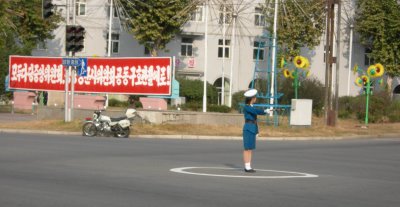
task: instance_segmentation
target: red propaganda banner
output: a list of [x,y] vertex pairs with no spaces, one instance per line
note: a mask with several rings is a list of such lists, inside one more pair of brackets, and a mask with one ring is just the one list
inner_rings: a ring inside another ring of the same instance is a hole
[[[87,58],[87,76],[83,77],[75,76],[74,89],[76,93],[109,93],[130,94],[153,95],[170,95],[172,83],[172,58],[168,57],[145,57],[141,58]],[[9,84],[9,89],[60,91],[65,91],[65,81],[66,67],[62,65],[62,57],[44,57],[10,56],[9,65],[9,75],[10,79]]]

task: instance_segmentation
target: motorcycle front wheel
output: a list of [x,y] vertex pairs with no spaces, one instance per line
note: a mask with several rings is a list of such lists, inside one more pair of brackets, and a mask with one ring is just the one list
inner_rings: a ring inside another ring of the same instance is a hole
[[128,138],[130,134],[130,129],[128,126],[127,128],[118,130],[119,131],[115,132],[115,137],[120,138]]
[[83,134],[85,136],[93,137],[94,136],[97,134],[97,129],[94,123],[90,122],[88,122],[84,124],[82,128]]

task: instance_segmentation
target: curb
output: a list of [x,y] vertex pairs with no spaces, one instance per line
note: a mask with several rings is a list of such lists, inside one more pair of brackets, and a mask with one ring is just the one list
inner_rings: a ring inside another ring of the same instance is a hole
[[[370,139],[393,138],[400,138],[400,133],[398,134],[393,134],[371,135],[358,135],[348,136],[326,137],[258,137],[257,140],[278,141],[310,141],[339,140],[362,139]],[[130,138],[153,139],[165,139],[196,140],[234,140],[241,141],[243,137],[239,136],[214,136],[192,135],[130,135]],[[62,135],[82,135],[81,132],[54,131],[31,130],[11,129],[0,129],[0,133],[12,133],[39,134]]]

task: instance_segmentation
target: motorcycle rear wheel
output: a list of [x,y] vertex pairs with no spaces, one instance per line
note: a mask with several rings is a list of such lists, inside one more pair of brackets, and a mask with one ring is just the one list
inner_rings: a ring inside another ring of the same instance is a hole
[[97,134],[97,129],[94,123],[90,122],[88,122],[84,124],[82,128],[83,134],[85,136],[93,137],[94,136]]
[[130,134],[130,129],[128,126],[127,128],[119,130],[120,131],[115,132],[115,137],[120,138],[128,138]]

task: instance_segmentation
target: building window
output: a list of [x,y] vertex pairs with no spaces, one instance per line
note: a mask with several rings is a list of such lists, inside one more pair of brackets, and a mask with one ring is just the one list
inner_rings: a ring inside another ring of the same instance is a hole
[[[120,53],[119,52],[120,41],[119,38],[120,40],[120,35],[117,33],[112,33],[111,38],[111,53],[116,54]],[[108,33],[107,35],[107,52],[108,50]]]
[[151,55],[151,51],[154,46],[154,43],[152,42],[146,42],[144,45],[144,54],[147,55]]
[[265,16],[262,12],[262,9],[260,8],[255,8],[255,26],[266,26],[266,23]]
[[76,0],[76,15],[79,16],[85,16],[86,14],[86,0]]
[[265,46],[265,42],[261,41],[254,41],[253,48],[253,60],[264,60],[265,48],[264,50]]
[[[230,46],[230,40],[225,40],[225,45],[224,42],[222,39],[219,39],[218,42],[218,57],[221,58],[226,57],[224,58],[229,58]],[[225,52],[225,57],[224,54],[224,50]]]
[[194,56],[193,55],[193,38],[182,38],[181,49],[181,56],[190,57]]
[[[219,18],[218,23],[221,24],[229,24],[231,22],[232,16],[232,7],[229,7],[225,5],[221,5],[219,11]],[[224,22],[224,18],[225,16],[225,20]]]
[[191,13],[190,16],[190,21],[201,22],[203,21],[203,6],[197,6],[196,10]]
[[119,34],[112,34],[111,37],[112,53],[119,53]]
[[371,56],[370,58],[370,55],[372,52],[371,48],[365,48],[364,61],[364,65],[367,66],[374,64],[374,60]]

